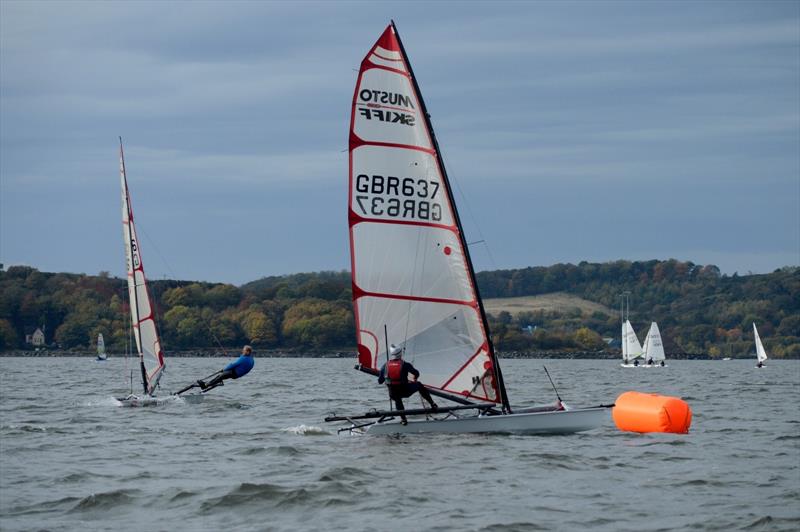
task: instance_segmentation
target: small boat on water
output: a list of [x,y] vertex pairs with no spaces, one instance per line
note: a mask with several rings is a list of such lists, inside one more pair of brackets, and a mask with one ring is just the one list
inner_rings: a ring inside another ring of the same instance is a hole
[[96,361],[106,361],[108,357],[105,347],[104,339],[102,333],[99,333],[97,340],[97,354]]
[[122,141],[120,137],[120,175],[122,194],[122,216],[123,236],[126,258],[129,301],[133,335],[139,358],[143,393],[139,395],[131,393],[126,397],[116,399],[124,406],[152,406],[163,403],[167,398],[154,396],[165,367],[164,356],[155,320],[155,315],[141,257],[141,250],[137,236],[127,181]]
[[665,354],[659,329],[656,322],[652,322],[644,343],[644,349],[643,358],[645,362],[644,367],[666,367]]
[[349,144],[349,198],[348,202],[353,306],[356,323],[359,370],[375,376],[388,356],[390,341],[405,350],[406,357],[421,373],[419,380],[432,394],[448,400],[457,406],[403,410],[410,419],[406,425],[399,420],[397,410],[373,411],[361,415],[329,416],[326,421],[347,421],[344,431],[374,434],[422,433],[513,433],[536,434],[570,433],[597,428],[609,419],[609,405],[571,409],[558,400],[554,405],[524,408],[510,405],[500,364],[492,343],[467,244],[440,151],[424,101],[398,32],[392,21],[362,61],[352,103]]
[[757,361],[756,368],[761,368],[766,367],[765,362],[768,357],[762,343],[757,329],[755,323],[753,323],[754,335],[756,351]]
[[630,321],[626,319],[622,325],[622,361],[621,366],[626,368],[637,367],[641,365],[641,360],[644,354],[642,347],[639,343],[637,336]]

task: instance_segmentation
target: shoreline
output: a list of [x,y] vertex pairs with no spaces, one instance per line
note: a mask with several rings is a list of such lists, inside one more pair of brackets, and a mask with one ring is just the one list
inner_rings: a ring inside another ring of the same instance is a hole
[[[620,353],[602,351],[598,352],[584,351],[534,351],[530,352],[510,351],[497,353],[500,359],[573,359],[616,360],[620,358]],[[255,355],[260,358],[347,358],[356,359],[355,350],[338,349],[324,350],[270,349],[255,349]],[[44,349],[39,351],[25,350],[12,350],[0,352],[0,357],[21,357],[32,358],[65,357],[96,358],[96,352],[89,350],[72,350]],[[200,348],[165,353],[168,358],[233,358],[239,355],[238,349],[232,349],[226,353],[217,349]],[[722,360],[722,357],[712,357],[706,354],[667,354],[667,360]],[[754,357],[751,355],[732,357],[733,360],[747,360]],[[109,353],[109,358],[125,358],[124,354]],[[787,360],[793,358],[780,358]]]

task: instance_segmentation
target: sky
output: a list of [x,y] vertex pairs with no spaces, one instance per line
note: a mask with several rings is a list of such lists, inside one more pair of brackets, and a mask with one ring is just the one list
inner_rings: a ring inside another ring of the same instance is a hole
[[145,269],[151,279],[170,278],[242,284],[265,276],[349,268],[347,217],[347,144],[351,102],[359,64],[391,19],[395,20],[428,107],[450,177],[477,271],[588,261],[675,259],[719,266],[724,273],[766,273],[783,266],[800,264],[800,1],[622,2],[93,2],[0,0],[0,264],[26,264],[43,270],[124,276],[118,165],[118,136],[123,136],[129,184]]

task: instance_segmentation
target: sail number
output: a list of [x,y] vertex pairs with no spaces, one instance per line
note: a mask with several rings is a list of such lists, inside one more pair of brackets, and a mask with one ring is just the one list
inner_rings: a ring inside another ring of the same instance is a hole
[[422,179],[404,178],[388,176],[359,174],[356,179],[355,189],[359,194],[354,196],[362,214],[370,216],[386,216],[402,218],[413,218],[422,220],[441,221],[442,217],[442,211],[441,204],[435,200],[440,187],[439,182]]

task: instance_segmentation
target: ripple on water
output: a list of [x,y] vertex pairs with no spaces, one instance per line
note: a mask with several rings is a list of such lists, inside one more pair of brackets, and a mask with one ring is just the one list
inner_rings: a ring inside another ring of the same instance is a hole
[[117,509],[121,506],[132,504],[135,502],[141,492],[135,489],[121,489],[106,492],[94,493],[82,498],[78,502],[68,513],[83,512],[99,510]]

